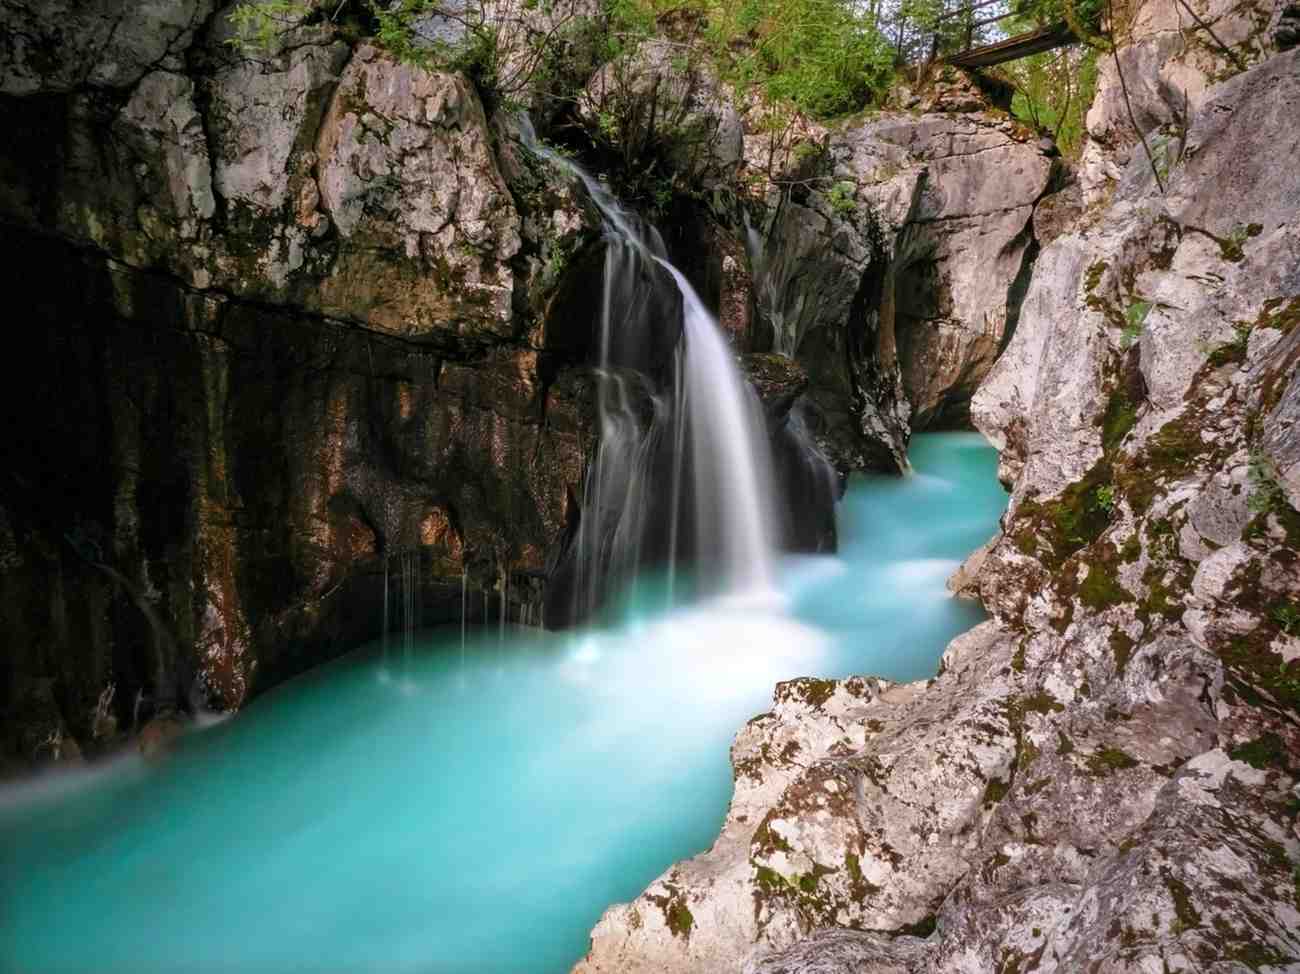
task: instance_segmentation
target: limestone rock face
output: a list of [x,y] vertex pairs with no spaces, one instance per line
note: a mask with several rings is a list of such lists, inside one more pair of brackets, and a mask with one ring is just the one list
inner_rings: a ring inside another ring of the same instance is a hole
[[[978,593],[994,618],[951,643],[934,680],[896,687],[866,678],[781,684],[772,711],[747,724],[734,743],[735,793],[721,836],[708,852],[672,867],[637,900],[606,912],[579,971],[861,972],[1293,970],[1300,966],[1300,905],[1293,880],[1300,863],[1300,733],[1295,716],[1300,704],[1300,517],[1296,505],[1300,174],[1275,162],[1300,152],[1292,113],[1300,102],[1300,52],[1267,49],[1268,10],[1248,4],[1210,11],[1220,38],[1248,38],[1257,53],[1239,73],[1204,75],[1190,97],[1184,144],[1157,185],[1144,153],[1131,153],[1104,107],[1121,96],[1107,74],[1090,119],[1092,175],[1051,220],[1008,346],[972,400],[974,422],[1001,450],[1000,474],[1013,493],[1000,533],[955,583]],[[1140,32],[1125,60],[1132,88],[1155,92],[1169,72],[1193,69],[1152,55],[1171,39]]]
[[[363,46],[345,69],[316,141],[322,209],[330,214],[345,245],[322,296],[323,311],[359,314],[383,330],[417,337],[455,321],[459,332],[511,335],[513,278],[510,262],[520,250],[519,219],[492,152],[488,127],[476,94],[464,77],[428,73],[378,57],[374,50]],[[428,288],[430,277],[443,286]]]
[[[773,351],[797,360],[807,371],[811,381],[803,409],[818,447],[842,473],[857,469],[905,470],[908,410],[900,376],[888,302],[892,283],[891,269],[899,235],[914,209],[919,183],[918,172],[901,168],[887,179],[864,187],[844,178],[823,192],[802,186],[788,191],[777,185],[767,193],[768,224],[762,233],[751,232],[750,247],[758,318]],[[886,159],[903,153],[890,147],[879,147]]]
[[[1109,185],[1134,155],[1145,157],[1129,117],[1130,107],[1160,169],[1170,169],[1180,154],[1180,136],[1192,116],[1201,112],[1205,101],[1217,84],[1260,63],[1276,50],[1269,30],[1276,25],[1285,41],[1285,5],[1233,0],[1202,0],[1193,7],[1202,24],[1208,25],[1214,34],[1195,24],[1178,3],[1146,3],[1134,5],[1126,43],[1119,52],[1119,68],[1113,58],[1099,58],[1098,93],[1087,116],[1088,137],[1080,165],[1081,181],[1088,204],[1104,198]],[[1126,81],[1132,79],[1126,96],[1120,81],[1121,70]]]
[[71,91],[78,88],[129,88],[154,68],[170,61],[173,69],[214,7],[212,0],[151,0],[127,5],[111,0],[57,0],[37,5],[19,0],[5,0],[0,7],[0,93],[16,95]]
[[592,76],[579,100],[579,114],[588,125],[600,128],[602,116],[620,120],[621,149],[633,158],[640,146],[627,144],[628,140],[661,143],[672,166],[686,177],[709,186],[733,175],[743,156],[743,130],[740,116],[718,79],[698,55],[685,56],[682,46],[656,38],[644,42],[625,59],[606,64]]
[[1032,217],[1036,203],[1048,187],[1053,165],[1030,134],[1009,120],[975,114],[959,116],[888,117],[870,122],[845,138],[886,142],[906,149],[911,164],[922,166],[923,177],[919,199],[895,261],[894,332],[914,429],[936,423],[964,423],[970,397],[990,369],[1013,329],[1034,249]]
[[[0,119],[9,135],[0,147],[0,216],[11,313],[26,323],[8,360],[4,394],[20,456],[0,495],[5,686],[16,700],[51,685],[54,716],[34,707],[25,726],[16,702],[1,700],[0,750],[8,757],[48,759],[45,737],[94,742],[98,696],[115,681],[118,727],[135,726],[134,692],[146,689],[142,719],[180,703],[234,709],[260,689],[373,636],[379,623],[385,560],[397,551],[417,551],[427,623],[458,618],[462,574],[496,606],[507,576],[513,602],[537,601],[547,565],[571,518],[594,428],[584,350],[554,331],[551,312],[566,262],[594,240],[597,223],[574,190],[492,124],[465,78],[401,66],[371,46],[350,47],[324,26],[295,26],[264,59],[240,58],[222,43],[229,26],[207,6],[142,5],[69,11],[66,42],[31,57],[37,34],[9,31]],[[40,389],[29,395],[31,363],[45,363]],[[31,10],[11,4],[1,12],[30,26]]]
[[819,445],[843,469],[905,469],[906,444],[911,428],[966,422],[969,399],[1013,331],[1035,248],[1032,220],[1035,205],[1049,185],[1054,165],[1029,132],[992,113],[971,111],[961,115],[882,113],[855,127],[805,133],[801,152],[773,153],[770,136],[751,136],[745,155],[750,172],[769,174],[772,184],[766,195],[767,222],[751,243],[757,314],[774,350],[804,363],[812,379],[807,399]]

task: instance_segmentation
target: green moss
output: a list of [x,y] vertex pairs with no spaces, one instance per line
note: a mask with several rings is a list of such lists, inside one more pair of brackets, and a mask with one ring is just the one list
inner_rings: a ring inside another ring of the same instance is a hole
[[1286,335],[1300,323],[1300,296],[1289,298],[1276,298],[1270,299],[1264,303],[1263,310],[1254,324],[1258,327],[1265,327],[1280,330]]
[[1010,782],[995,778],[987,783],[983,798],[983,803],[986,808],[995,805],[1003,800],[1010,790]]
[[1121,749],[1110,747],[1102,747],[1090,754],[1087,759],[1087,767],[1092,774],[1099,777],[1103,777],[1117,771],[1130,769],[1137,766],[1139,762]]
[[1102,447],[1108,453],[1116,449],[1137,423],[1137,406],[1131,402],[1122,390],[1112,395],[1102,419]]
[[1016,527],[1012,534],[1013,541],[1022,552],[1039,558],[1049,571],[1056,572],[1071,555],[1095,541],[1105,530],[1110,523],[1112,513],[1107,504],[1104,489],[1109,486],[1109,464],[1104,461],[1095,466],[1080,480],[1066,488],[1058,498],[1041,502],[1030,497],[1023,501],[1016,510]]
[[1231,263],[1240,263],[1244,258],[1244,245],[1247,240],[1259,235],[1262,230],[1261,224],[1243,225],[1238,223],[1227,236],[1221,237],[1199,227],[1188,226],[1187,230],[1199,233],[1216,243],[1219,248],[1221,259]]
[[1235,337],[1217,348],[1208,356],[1207,363],[1214,368],[1219,368],[1230,364],[1241,365],[1245,360],[1249,341],[1250,325],[1238,322],[1235,326]]
[[753,841],[760,851],[765,854],[777,851],[789,852],[793,851],[787,840],[771,828],[769,819],[765,819],[754,833]]
[[768,892],[778,892],[788,888],[789,884],[783,876],[767,866],[756,866],[756,881],[758,885]]
[[1300,513],[1283,501],[1276,504],[1269,510],[1258,514],[1247,526],[1242,535],[1248,540],[1267,538],[1273,525],[1280,528],[1285,538],[1284,545],[1292,551],[1300,550]]
[[1220,655],[1233,670],[1233,678],[1229,683],[1230,688],[1251,706],[1264,707],[1275,703],[1294,711],[1300,712],[1300,666],[1293,669],[1283,664],[1275,671],[1268,668],[1265,662],[1267,654],[1254,652],[1240,647],[1250,644],[1248,639],[1235,640],[1225,649],[1220,651]]
[[1030,712],[1044,714],[1064,711],[1065,707],[1054,698],[1051,694],[1044,691],[1040,691],[1035,694],[1021,699],[1019,703],[1021,710],[1026,713]]
[[1085,294],[1092,295],[1098,285],[1108,266],[1107,262],[1103,261],[1098,261],[1090,265],[1085,274],[1084,280],[1085,288]]
[[1125,313],[1125,324],[1121,337],[1121,347],[1126,350],[1135,344],[1139,339],[1143,326],[1152,306],[1150,302],[1138,300],[1129,305]]
[[673,935],[689,939],[690,934],[693,927],[693,916],[683,898],[679,896],[671,900],[665,912],[666,919],[668,928]]
[[1187,413],[1168,423],[1147,440],[1141,455],[1117,465],[1114,475],[1115,482],[1135,513],[1142,514],[1148,510],[1158,490],[1160,478],[1182,475],[1194,467],[1195,463],[1206,451],[1200,437],[1201,418],[1190,409]]
[[1022,735],[1018,742],[1019,746],[1016,759],[1016,765],[1018,770],[1027,770],[1030,765],[1036,760],[1040,753],[1038,749],[1029,738]]
[[1300,610],[1294,602],[1279,602],[1272,609],[1270,617],[1283,633],[1290,635],[1300,634]]
[[1115,628],[1110,635],[1110,644],[1117,671],[1120,675],[1124,673],[1131,658],[1136,644],[1134,640],[1121,630]]
[[1097,611],[1132,600],[1132,595],[1120,585],[1114,576],[1105,564],[1095,564],[1090,567],[1087,577],[1080,583],[1078,592],[1081,602]]
[[1182,930],[1189,930],[1201,925],[1202,918],[1192,902],[1189,889],[1183,882],[1172,875],[1166,868],[1162,873],[1173,902],[1176,916]]
[[932,935],[937,927],[937,915],[931,914],[914,923],[901,926],[894,932],[898,935],[918,937],[924,939]]
[[[1171,620],[1180,617],[1183,610],[1181,601],[1178,597],[1177,590],[1186,588],[1180,585],[1183,573],[1177,570],[1171,571],[1161,564],[1152,563],[1143,574],[1143,581],[1147,588],[1147,594],[1142,607],[1144,616],[1158,615]],[[1169,578],[1170,574],[1173,578],[1172,584]]]
[[1126,539],[1120,550],[1120,561],[1126,564],[1130,564],[1136,561],[1141,553],[1141,543],[1138,535],[1136,532]]
[[1025,662],[1026,658],[1023,640],[1017,647],[1011,661],[1011,667],[1017,673],[1023,673],[1025,669]]
[[880,891],[880,887],[873,884],[866,879],[861,868],[860,858],[857,854],[849,853],[845,860],[845,869],[850,877],[851,893],[856,901],[861,902]]
[[1058,744],[1056,752],[1058,756],[1064,756],[1073,752],[1075,748],[1073,742],[1065,732],[1058,730]]
[[1252,971],[1262,971],[1270,968],[1281,969],[1298,958],[1281,952],[1270,946],[1253,939],[1253,932],[1247,927],[1241,932],[1231,931],[1232,935],[1245,938],[1224,944],[1223,955],[1225,960],[1238,962]]
[[806,702],[812,706],[819,707],[826,703],[833,696],[837,683],[833,680],[807,678],[799,681],[803,688],[803,695]]
[[1269,732],[1256,739],[1239,746],[1230,752],[1230,757],[1236,760],[1243,761],[1258,769],[1272,767],[1287,768],[1287,753],[1281,739],[1277,734]]
[[1148,470],[1175,473],[1187,470],[1202,451],[1203,445],[1200,434],[1200,424],[1194,416],[1185,416],[1164,425],[1149,441],[1144,456]]

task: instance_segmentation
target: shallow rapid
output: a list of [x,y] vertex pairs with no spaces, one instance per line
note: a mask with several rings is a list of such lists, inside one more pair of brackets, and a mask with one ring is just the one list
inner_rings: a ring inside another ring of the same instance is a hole
[[787,558],[776,570],[780,599],[712,601],[666,611],[665,582],[646,581],[617,605],[605,625],[561,634],[521,628],[472,632],[463,647],[460,627],[417,634],[409,655],[371,645],[263,695],[237,718],[192,734],[156,768],[128,758],[106,768],[0,790],[0,970],[134,972],[563,972],[586,951],[588,932],[608,904],[632,898],[670,863],[707,848],[720,825],[730,793],[729,742],[743,721],[767,708],[775,681],[803,675],[874,674],[905,681],[932,675],[946,641],[982,618],[977,607],[948,598],[943,582],[961,559],[993,533],[1006,499],[995,478],[996,456],[976,434],[930,434],[914,439],[910,478],[855,478],[839,508],[839,555]]

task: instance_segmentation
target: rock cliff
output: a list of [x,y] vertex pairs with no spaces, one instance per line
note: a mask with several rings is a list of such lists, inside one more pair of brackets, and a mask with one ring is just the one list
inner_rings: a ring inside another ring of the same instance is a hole
[[12,454],[0,487],[0,607],[6,648],[0,670],[7,755],[33,757],[48,740],[91,742],[175,702],[234,709],[252,692],[377,634],[384,562],[397,551],[418,551],[426,623],[454,617],[462,583],[492,591],[493,613],[508,579],[513,611],[539,597],[549,558],[563,539],[594,432],[582,349],[552,313],[566,260],[594,240],[596,223],[572,188],[501,133],[464,77],[402,66],[368,44],[344,43],[327,25],[300,23],[262,60],[241,56],[225,45],[226,16],[201,2],[83,6],[36,19],[24,3],[3,5],[7,53],[0,94],[0,214],[13,340],[3,383]]
[[[177,704],[233,710],[257,691],[377,634],[385,566],[394,554],[417,552],[424,623],[456,618],[462,583],[536,614],[580,510],[583,472],[596,432],[591,400],[593,289],[600,264],[599,224],[581,190],[520,146],[512,118],[492,111],[465,76],[411,67],[306,9],[257,57],[233,45],[229,9],[205,0],[43,6],[3,0],[0,82],[0,217],[14,341],[3,386],[14,459],[0,481],[0,600],[6,652],[0,655],[0,751],[8,761],[74,753]],[[832,546],[830,459],[839,470],[903,468],[910,425],[962,420],[971,391],[1011,332],[1032,244],[1031,205],[1048,188],[1052,165],[1033,140],[956,79],[947,100],[806,135],[805,146],[774,170],[742,104],[702,65],[662,89],[652,81],[669,56],[661,42],[645,43],[625,66],[597,65],[576,38],[553,69],[579,92],[572,126],[648,98],[663,99],[668,124],[644,147],[672,171],[675,203],[664,216],[668,243],[744,353],[769,412],[782,484],[801,499],[782,530],[793,545]],[[520,37],[590,14],[589,4],[551,11],[493,5]],[[525,90],[539,119],[564,109]]]
[[969,423],[968,400],[1013,332],[1036,243],[1031,219],[1035,203],[1050,189],[1054,163],[1030,132],[993,107],[973,85],[955,76],[933,82],[934,94],[913,112],[883,112],[828,130],[813,126],[791,147],[773,147],[773,136],[760,133],[748,137],[746,155],[748,177],[763,190],[759,229],[751,238],[756,311],[763,341],[804,365],[811,379],[803,410],[822,448],[842,469],[903,469],[911,429]]
[[[632,903],[611,908],[595,929],[581,972],[745,971],[749,974],[880,972],[1300,970],[1300,533],[1296,473],[1300,346],[1300,176],[1285,161],[1297,153],[1300,63],[1271,4],[1194,2],[1201,25],[1170,4],[1140,4],[1119,57],[1103,69],[1077,188],[1039,204],[1042,242],[1008,346],[972,398],[973,421],[1001,450],[1001,475],[1013,493],[999,533],[967,574],[994,618],[950,644],[935,679],[903,687],[868,678],[780,684],[771,710],[740,730],[732,750],[736,791],[721,835],[709,851],[672,867]],[[1153,160],[1125,125],[1124,84]]]

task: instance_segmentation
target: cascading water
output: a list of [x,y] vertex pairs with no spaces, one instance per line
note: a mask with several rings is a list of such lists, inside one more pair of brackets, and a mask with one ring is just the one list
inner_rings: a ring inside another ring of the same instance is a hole
[[522,622],[547,620],[531,582],[500,565],[499,588],[480,580],[482,632],[470,634],[470,572],[462,570],[460,627],[421,633],[419,548],[395,548],[383,556],[383,633],[375,645],[263,695],[238,719],[192,736],[160,767],[125,758],[120,773],[86,776],[66,791],[0,794],[0,969],[132,971],[384,970],[562,974],[582,952],[605,905],[631,899],[671,862],[708,846],[732,794],[726,747],[738,725],[768,704],[772,683],[801,674],[873,673],[904,681],[932,674],[936,650],[980,613],[948,598],[942,580],[994,527],[1006,501],[995,479],[996,457],[975,436],[941,435],[915,442],[921,473],[905,480],[858,481],[840,506],[845,530],[838,555],[791,558],[774,571],[771,536],[782,513],[772,508],[769,448],[777,449],[787,494],[832,493],[836,477],[796,410],[772,438],[714,320],[651,229],[625,210],[588,174],[529,138],[532,148],[583,182],[605,221],[605,271],[596,345],[600,438],[587,473],[582,518],[567,555],[572,602],[564,616],[588,615],[646,566],[665,565],[669,605],[686,582],[673,568],[689,562],[730,597],[679,608],[633,604],[607,624],[561,634],[506,626],[514,586]]
[[129,757],[116,767],[0,792],[0,971],[192,972],[353,971],[565,974],[588,947],[590,930],[610,903],[630,901],[672,862],[707,849],[733,793],[728,747],[738,726],[770,706],[773,683],[801,675],[874,674],[901,681],[930,677],[944,642],[982,617],[977,607],[948,598],[943,579],[995,529],[1006,499],[996,480],[997,456],[974,434],[924,434],[913,441],[914,477],[855,479],[840,506],[839,553],[782,559],[774,578],[785,598],[778,610],[716,599],[667,611],[653,599],[629,605],[624,620],[560,633],[510,628],[500,645],[494,591],[463,574],[461,602],[472,623],[419,632],[408,665],[399,662],[410,560],[392,551],[389,660],[380,641],[260,696],[237,719],[185,737],[168,760],[154,766]]
[[[597,341],[599,441],[584,484],[584,504],[577,535],[568,556],[573,619],[592,615],[608,593],[633,585],[643,564],[660,563],[667,568],[669,601],[676,597],[677,564],[688,559],[700,570],[702,591],[760,596],[772,593],[772,477],[767,435],[761,408],[741,376],[717,323],[685,276],[671,263],[659,232],[619,204],[602,184],[576,164],[538,141],[526,119],[519,120],[524,147],[574,176],[584,187],[603,218],[605,258]],[[666,382],[651,377],[667,370]]]

